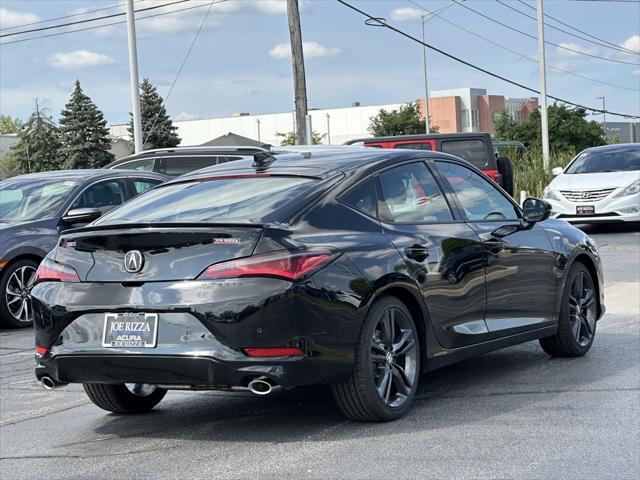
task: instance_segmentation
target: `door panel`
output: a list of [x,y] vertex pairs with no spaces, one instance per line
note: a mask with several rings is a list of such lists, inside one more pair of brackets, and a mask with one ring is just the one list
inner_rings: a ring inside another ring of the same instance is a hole
[[484,318],[486,303],[483,244],[474,230],[464,223],[455,221],[447,202],[433,177],[422,161],[396,167],[381,173],[377,178],[378,200],[378,210],[384,233],[399,251],[421,290],[439,343],[448,349],[480,342],[488,338],[489,334]]

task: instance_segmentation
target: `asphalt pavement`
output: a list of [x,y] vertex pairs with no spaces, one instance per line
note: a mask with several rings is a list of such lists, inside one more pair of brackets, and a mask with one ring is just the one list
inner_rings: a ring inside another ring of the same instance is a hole
[[45,392],[34,379],[33,339],[31,331],[0,330],[0,479],[12,479],[165,478],[196,479],[261,478],[405,478],[640,479],[640,228],[595,227],[586,229],[598,244],[604,261],[607,313],[598,325],[594,346],[585,357],[576,359],[550,359],[535,341],[489,354],[423,375],[417,400],[406,418],[386,424],[361,424],[344,420],[325,388],[312,388],[260,397],[247,393],[170,392],[153,412],[139,416],[119,416],[102,411],[89,402],[81,387],[73,386]]

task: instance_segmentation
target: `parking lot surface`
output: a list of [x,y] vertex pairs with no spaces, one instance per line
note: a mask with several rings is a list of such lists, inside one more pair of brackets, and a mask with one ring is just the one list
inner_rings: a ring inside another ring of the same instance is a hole
[[629,227],[591,227],[586,230],[597,240],[604,262],[607,313],[598,325],[595,343],[586,357],[575,359],[550,359],[535,342],[485,355],[424,375],[417,400],[407,416],[393,423],[361,424],[344,420],[326,389],[316,388],[276,393],[264,399],[248,393],[170,392],[154,412],[136,417],[108,414],[91,404],[80,387],[74,386],[45,392],[33,378],[33,339],[31,331],[5,330],[0,332],[0,469],[1,479],[172,478],[198,479],[253,478],[489,478],[640,479],[640,247],[640,229]]

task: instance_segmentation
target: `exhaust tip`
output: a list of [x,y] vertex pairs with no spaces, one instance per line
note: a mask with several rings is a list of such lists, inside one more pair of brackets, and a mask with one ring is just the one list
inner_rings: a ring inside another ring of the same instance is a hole
[[253,393],[257,395],[268,395],[273,391],[273,387],[267,380],[262,378],[258,378],[251,381],[248,385],[249,390]]
[[41,378],[41,384],[45,390],[52,390],[56,388],[56,383],[52,378],[48,376],[45,376]]

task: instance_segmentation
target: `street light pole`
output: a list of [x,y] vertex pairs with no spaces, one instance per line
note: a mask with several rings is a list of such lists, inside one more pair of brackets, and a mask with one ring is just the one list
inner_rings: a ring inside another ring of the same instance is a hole
[[543,162],[544,171],[548,171],[550,154],[549,149],[548,115],[547,108],[546,77],[546,67],[544,33],[544,23],[543,0],[537,0],[537,20],[539,76],[541,111],[542,140]]
[[133,0],[127,0],[126,7],[126,11],[128,38],[130,77],[131,99],[132,104],[133,130],[135,153],[140,153],[143,149],[143,143],[140,104],[139,83],[138,68],[134,9],[133,4]]
[[603,128],[605,139],[606,140],[607,131],[606,126],[606,111],[605,96],[600,96],[602,97],[596,97],[596,99],[600,99],[602,100],[603,120]]
[[425,126],[426,134],[430,134],[429,102],[428,78],[427,75],[427,55],[425,43],[425,24],[427,15],[422,14],[421,17],[422,37],[423,49],[423,63],[424,77],[425,97],[424,108],[425,122]]

